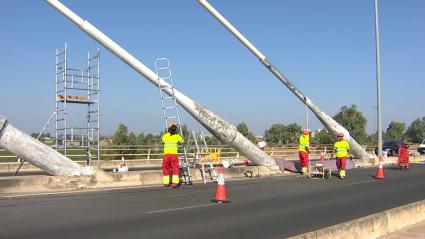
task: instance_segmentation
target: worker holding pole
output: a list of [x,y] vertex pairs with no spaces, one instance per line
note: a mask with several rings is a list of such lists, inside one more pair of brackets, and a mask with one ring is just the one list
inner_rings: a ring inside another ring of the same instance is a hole
[[163,174],[163,183],[164,187],[170,186],[170,170],[172,173],[172,187],[175,188],[179,186],[179,165],[178,148],[178,144],[183,144],[184,142],[183,138],[177,132],[177,125],[171,122],[168,127],[168,132],[162,136],[162,142],[164,145],[164,149],[162,166]]
[[309,168],[308,162],[309,152],[310,132],[308,129],[304,129],[302,130],[302,134],[299,138],[299,155],[301,171],[302,174],[306,174],[308,171],[308,166]]
[[350,148],[349,144],[344,138],[344,134],[341,132],[337,134],[338,141],[334,143],[334,152],[336,155],[336,165],[339,171],[339,177],[343,180],[346,176],[345,169],[346,171],[346,162],[347,158],[349,155]]

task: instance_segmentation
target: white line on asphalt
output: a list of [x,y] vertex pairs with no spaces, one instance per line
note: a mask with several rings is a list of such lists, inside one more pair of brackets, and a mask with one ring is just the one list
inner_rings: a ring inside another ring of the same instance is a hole
[[157,197],[185,197],[189,195],[177,194],[170,195],[166,195],[152,194],[154,195],[150,195],[148,196]]
[[377,181],[375,180],[368,180],[366,181],[357,182],[353,183],[347,184],[348,186],[353,185],[361,184],[365,183],[369,183]]
[[148,214],[159,213],[173,211],[189,209],[202,207],[206,207],[210,206],[219,205],[216,203],[212,204],[208,204],[193,206],[177,208],[169,209],[160,210],[154,211],[152,211],[144,212]]

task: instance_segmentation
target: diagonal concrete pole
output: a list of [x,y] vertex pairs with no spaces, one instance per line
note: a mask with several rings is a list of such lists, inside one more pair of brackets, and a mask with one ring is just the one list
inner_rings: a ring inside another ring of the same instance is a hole
[[75,175],[85,175],[92,173],[78,164],[44,144],[16,128],[7,121],[5,117],[0,116],[0,147],[5,149],[13,153],[28,162],[38,167],[52,175],[70,176]]
[[358,144],[355,139],[351,137],[347,129],[346,129],[338,123],[332,118],[322,111],[306,96],[282,73],[250,42],[228,21],[212,6],[205,0],[196,0],[214,17],[233,35],[253,53],[267,69],[281,81],[291,92],[305,104],[310,108],[310,109],[327,129],[335,135],[339,132],[344,132],[344,138],[349,142],[353,155],[357,158],[361,158],[365,159],[370,157],[363,147]]
[[[236,127],[230,124],[204,107],[174,88],[174,94],[178,103],[210,132],[221,141],[230,145],[247,158],[257,165],[272,166],[278,167],[274,160],[250,141],[237,131]],[[163,81],[160,77],[107,36],[87,21],[81,18],[57,0],[46,0],[46,2],[74,23],[83,31],[95,40],[144,77],[157,87],[160,85],[168,95],[172,95],[171,88],[167,82]]]

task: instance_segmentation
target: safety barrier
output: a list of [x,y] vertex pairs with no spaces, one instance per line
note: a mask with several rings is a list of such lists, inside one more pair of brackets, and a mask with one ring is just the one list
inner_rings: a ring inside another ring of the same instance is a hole
[[[137,145],[112,145],[101,147],[100,152],[101,152],[100,156],[101,160],[111,160],[120,159],[123,153],[127,160],[157,160],[162,159],[162,145],[149,145],[145,146]],[[289,159],[298,159],[298,146],[283,146],[281,147],[266,147],[265,151],[269,156]],[[232,148],[227,146],[217,145],[219,146],[209,146],[210,152],[216,153],[220,151],[220,155],[212,155],[216,158],[228,159],[243,158],[240,154]],[[325,158],[326,159],[330,158],[332,153],[333,147],[332,145],[319,146],[311,147],[310,152],[310,158],[320,158],[321,153],[323,153]],[[86,153],[84,149],[74,148],[67,148],[68,157],[77,161],[86,161]],[[0,149],[0,163],[5,162],[20,162],[20,159],[12,154],[3,149]],[[373,147],[366,146],[365,148],[368,153],[373,154]],[[417,146],[412,146],[408,149],[412,152],[417,152]],[[193,157],[195,153],[192,153],[188,156]]]

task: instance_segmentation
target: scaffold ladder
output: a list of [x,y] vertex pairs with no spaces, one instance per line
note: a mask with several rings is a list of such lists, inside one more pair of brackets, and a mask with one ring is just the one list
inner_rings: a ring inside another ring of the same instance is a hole
[[[183,134],[178,105],[175,96],[173,77],[171,67],[168,58],[156,58],[155,61],[155,65],[156,73],[159,78],[159,87],[161,102],[165,124],[167,130],[169,123],[173,122],[178,124],[179,132],[182,137]],[[186,144],[182,145],[183,153],[183,160],[179,156],[180,163],[180,167],[181,177],[186,184],[192,184],[192,178],[190,170],[190,165],[188,157],[188,149]]]
[[202,175],[203,183],[206,184],[209,182],[216,182],[217,180],[217,174],[213,164],[208,146],[206,142],[204,133],[201,131],[197,134],[193,131],[192,130],[193,139],[194,137],[195,151],[195,162],[194,160],[195,167],[200,169]]

